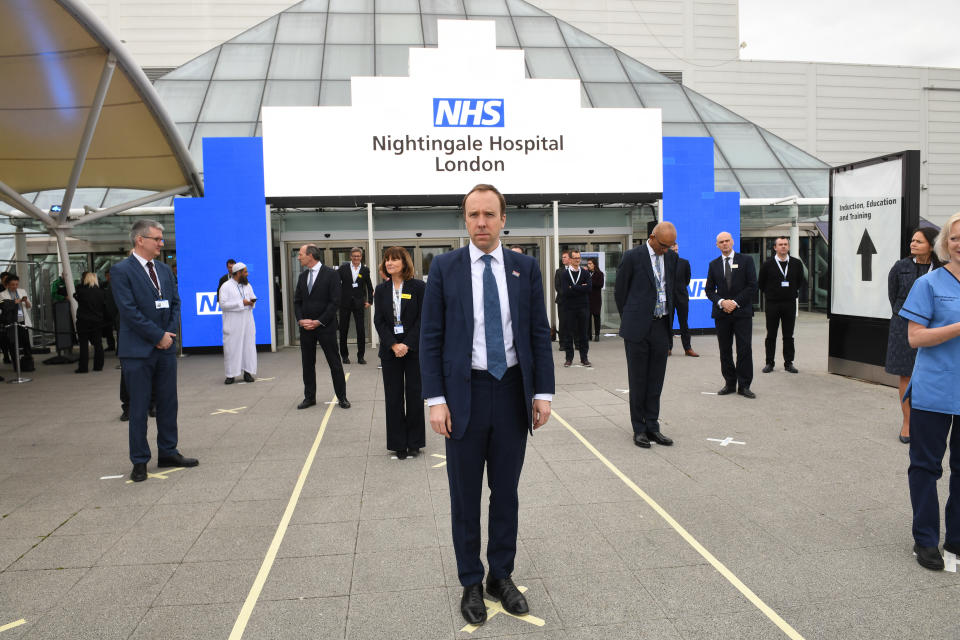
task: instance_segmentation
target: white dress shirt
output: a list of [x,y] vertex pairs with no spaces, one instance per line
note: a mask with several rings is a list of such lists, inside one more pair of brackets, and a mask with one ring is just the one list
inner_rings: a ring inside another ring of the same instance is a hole
[[352,282],[356,283],[359,275],[362,264],[360,266],[354,267],[351,261],[350,266],[352,273]]
[[[312,275],[308,273],[306,282],[308,285],[312,282],[315,287],[316,283],[316,280],[322,267],[322,263],[318,261],[314,266],[306,269],[307,272],[313,272]],[[308,294],[313,291],[308,287]]]
[[[133,256],[138,260],[147,276],[152,286],[153,284],[153,279],[150,275],[150,271],[146,264],[149,262],[155,262],[155,260],[147,260],[135,252],[133,252]],[[157,281],[158,286],[159,284],[159,275],[157,271],[156,263],[153,266]],[[160,289],[155,286],[155,291],[157,291],[158,297],[162,298],[162,289]]]
[[[726,264],[729,262],[732,272],[733,266],[732,260],[736,252],[732,251],[728,254],[721,253],[722,263],[723,269],[725,275]],[[722,302],[725,300],[721,298],[718,300],[717,304],[722,310]],[[734,300],[730,300],[733,301],[736,307],[739,308],[739,304]]]
[[[487,359],[483,295],[483,273],[486,267],[482,258],[486,254],[471,242],[468,244],[471,268],[471,282],[474,318],[473,341],[471,359],[471,369],[487,371]],[[498,294],[500,301],[501,320],[507,368],[519,364],[514,343],[506,276],[503,258],[503,248],[501,242],[491,253],[491,269],[497,284]],[[428,406],[446,403],[444,395],[427,399]],[[534,399],[552,401],[553,394],[535,394]]]

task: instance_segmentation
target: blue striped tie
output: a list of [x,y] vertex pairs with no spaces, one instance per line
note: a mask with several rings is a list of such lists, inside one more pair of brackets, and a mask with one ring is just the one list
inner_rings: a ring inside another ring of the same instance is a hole
[[483,296],[485,335],[487,362],[487,371],[497,379],[502,379],[507,369],[501,313],[500,302],[497,283],[491,268],[492,255],[485,255],[481,257],[485,265],[483,273]]

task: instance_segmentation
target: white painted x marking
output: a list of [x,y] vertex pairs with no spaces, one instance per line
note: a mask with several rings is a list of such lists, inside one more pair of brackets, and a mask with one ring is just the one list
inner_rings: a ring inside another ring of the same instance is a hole
[[[493,601],[483,598],[486,605],[488,621],[497,615],[501,613],[539,627],[545,626],[545,620],[529,614],[518,616],[512,614],[503,609],[502,603]],[[481,627],[477,625],[468,624],[461,629],[462,632],[472,633]],[[526,586],[518,586],[518,590],[523,594],[527,591]]]
[[219,409],[215,412],[214,412],[209,415],[218,415],[226,413],[233,414],[237,414],[238,412],[247,408],[246,406],[236,408],[232,409]]

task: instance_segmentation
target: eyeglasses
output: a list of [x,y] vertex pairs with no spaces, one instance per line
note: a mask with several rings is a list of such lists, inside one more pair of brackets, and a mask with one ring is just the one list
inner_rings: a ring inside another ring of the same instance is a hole
[[139,236],[145,239],[153,240],[159,243],[159,244],[163,244],[165,240],[161,237],[145,236]]

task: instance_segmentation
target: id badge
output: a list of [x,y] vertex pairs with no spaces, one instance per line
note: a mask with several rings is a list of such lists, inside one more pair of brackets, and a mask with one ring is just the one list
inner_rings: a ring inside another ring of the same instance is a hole
[[740,268],[739,267],[739,265],[735,263],[733,264],[731,264],[731,268],[734,269]]
[[357,282],[353,282],[352,285],[353,288],[357,288],[358,287],[358,283]]
[[781,283],[781,287],[785,287],[783,288],[789,287],[789,282],[787,281],[782,281]]
[[664,291],[660,291],[662,292],[658,292],[658,302],[662,303],[666,302],[666,292]]
[[170,303],[168,299],[155,300],[155,309],[170,309]]
[[404,333],[404,329],[403,325],[395,325],[394,328],[394,333],[396,334],[400,334]]

